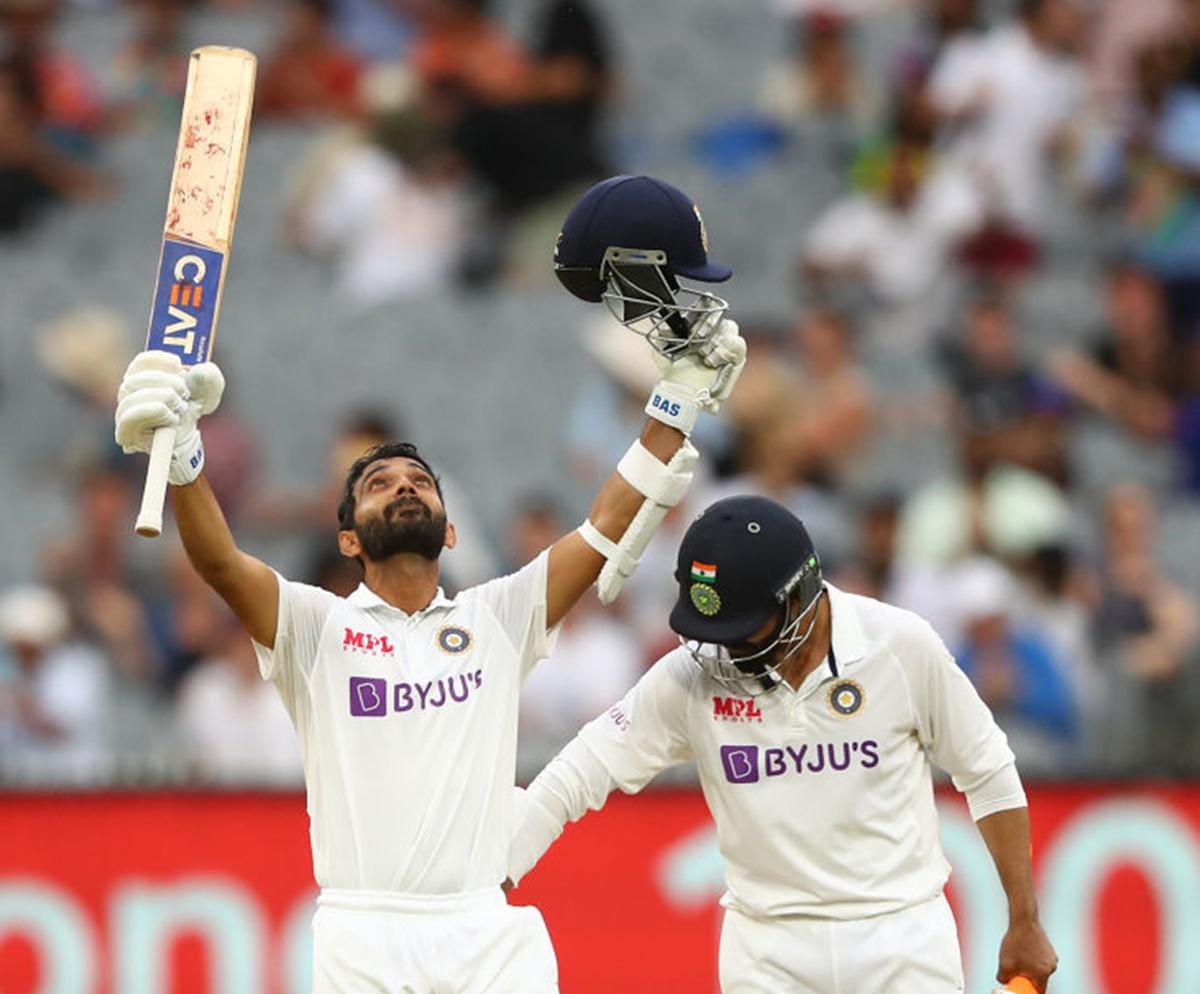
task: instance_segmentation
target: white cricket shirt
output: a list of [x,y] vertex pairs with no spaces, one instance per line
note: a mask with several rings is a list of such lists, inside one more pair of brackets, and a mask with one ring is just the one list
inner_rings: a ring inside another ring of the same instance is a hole
[[584,727],[579,736],[624,792],[637,791],[663,768],[695,758],[706,800],[716,823],[728,889],[721,903],[753,916],[800,915],[842,919],[869,917],[914,905],[940,894],[950,870],[939,846],[930,761],[950,772],[958,789],[968,791],[1015,761],[1002,731],[932,628],[916,614],[826,585],[831,606],[833,654],[794,691],[785,685],[755,699],[738,697],[705,675],[682,647],[661,658],[620,703]]
[[348,598],[279,577],[280,605],[274,650],[255,644],[261,673],[276,686],[295,725],[303,757],[315,878],[322,888],[361,889],[419,895],[445,895],[497,886],[503,881],[512,828],[518,695],[522,681],[534,663],[551,651],[554,636],[546,630],[547,556],[545,552],[519,572],[467,590],[450,600],[439,590],[429,607],[411,615],[389,605],[363,584]]

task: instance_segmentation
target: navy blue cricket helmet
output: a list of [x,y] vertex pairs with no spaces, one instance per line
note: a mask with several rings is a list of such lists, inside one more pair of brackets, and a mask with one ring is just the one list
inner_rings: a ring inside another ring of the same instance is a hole
[[708,258],[708,235],[697,205],[679,189],[655,177],[621,175],[604,180],[587,191],[570,211],[557,240],[554,255],[555,272],[562,285],[576,297],[589,302],[604,302],[620,322],[648,338],[659,351],[670,354],[684,350],[703,322],[713,327],[729,307],[720,297],[681,286],[680,278],[709,282],[725,282],[733,270]]

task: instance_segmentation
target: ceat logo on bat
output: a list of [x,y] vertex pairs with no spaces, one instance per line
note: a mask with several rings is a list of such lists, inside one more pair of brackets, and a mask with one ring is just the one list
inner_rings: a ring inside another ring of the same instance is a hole
[[763,713],[754,700],[725,697],[713,697],[713,717],[717,720],[740,722],[763,721]]
[[164,241],[154,304],[151,313],[147,348],[176,353],[186,366],[206,361],[210,352],[212,331],[217,308],[224,254],[213,249],[168,237]]

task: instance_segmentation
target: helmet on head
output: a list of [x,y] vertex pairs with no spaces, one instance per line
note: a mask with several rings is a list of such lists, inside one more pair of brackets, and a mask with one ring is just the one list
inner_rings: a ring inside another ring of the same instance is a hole
[[[821,566],[814,546],[802,522],[780,504],[760,496],[735,496],[716,502],[691,524],[680,545],[675,576],[680,595],[670,615],[670,624],[695,661],[718,682],[736,692],[756,697],[781,683],[780,671],[811,635],[818,613],[815,609],[824,590]],[[778,622],[765,639],[741,653],[737,649],[778,614]]]
[[604,302],[620,322],[648,339],[665,356],[685,351],[697,333],[715,327],[729,305],[718,296],[680,286],[679,277],[709,282],[722,282],[732,276],[732,269],[708,260],[707,234],[697,206],[676,187],[653,177],[620,175],[600,182],[586,192],[566,217],[554,251],[555,274],[568,291],[587,302]]

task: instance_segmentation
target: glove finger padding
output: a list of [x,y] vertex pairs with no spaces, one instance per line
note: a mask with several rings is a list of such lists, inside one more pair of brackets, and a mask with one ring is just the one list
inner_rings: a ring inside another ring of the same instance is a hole
[[160,350],[145,350],[135,355],[127,367],[126,376],[138,372],[154,370],[153,371],[181,374],[183,365],[178,355]]
[[715,367],[744,362],[747,349],[745,341],[740,335],[738,325],[730,320],[724,320],[715,335],[704,342],[699,351],[708,365]]
[[189,391],[184,377],[180,374],[159,370],[141,370],[126,373],[121,382],[118,392],[118,400],[122,400],[134,393],[148,389],[169,390],[180,396],[180,410],[187,401]]
[[[118,408],[115,421],[115,439],[126,453],[149,451],[154,431],[163,427],[173,427],[179,424],[181,416],[162,395],[148,395],[144,392],[125,399]],[[176,396],[168,393],[167,398]]]
[[197,408],[197,416],[203,416],[212,413],[219,406],[225,387],[225,380],[222,372],[215,363],[208,362],[196,365],[187,371],[184,378],[190,395],[191,404]]

